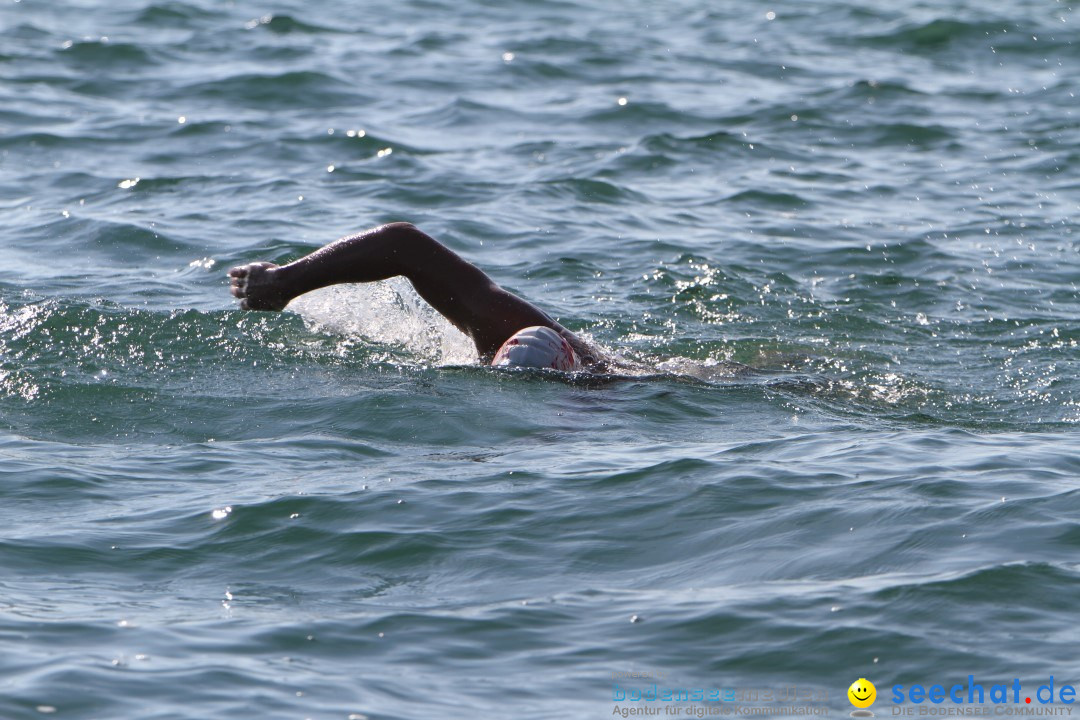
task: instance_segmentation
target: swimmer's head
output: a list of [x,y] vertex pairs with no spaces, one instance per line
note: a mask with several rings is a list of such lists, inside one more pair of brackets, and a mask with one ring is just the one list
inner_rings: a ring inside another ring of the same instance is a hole
[[500,366],[549,368],[564,371],[572,371],[580,369],[580,362],[568,342],[554,330],[543,326],[532,326],[519,331],[503,343],[492,361],[492,366]]

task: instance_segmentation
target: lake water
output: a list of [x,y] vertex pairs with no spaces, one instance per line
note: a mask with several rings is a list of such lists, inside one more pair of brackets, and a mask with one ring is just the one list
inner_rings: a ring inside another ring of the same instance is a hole
[[[0,718],[225,718],[605,718],[629,709],[743,714],[770,701],[683,703],[618,698],[653,687],[810,692],[812,711],[846,718],[848,685],[862,677],[878,685],[877,716],[891,714],[890,687],[942,683],[1080,683],[1080,354],[1080,19],[1070,1],[716,2],[590,0],[345,2],[165,0],[1,0],[0,48]],[[405,282],[331,288],[297,299],[284,314],[241,313],[227,291],[226,269],[252,260],[288,261],[340,236],[395,219],[411,221],[637,370],[608,378],[497,371],[478,366],[469,342],[425,307]]]

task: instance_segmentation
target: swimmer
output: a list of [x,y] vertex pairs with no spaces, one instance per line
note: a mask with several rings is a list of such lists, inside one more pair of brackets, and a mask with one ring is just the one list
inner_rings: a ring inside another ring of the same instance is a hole
[[229,269],[231,292],[246,310],[280,311],[298,295],[334,284],[374,282],[401,275],[408,279],[420,296],[473,341],[484,364],[604,371],[610,363],[600,352],[532,304],[499,287],[485,273],[413,225],[401,222],[384,225],[334,242],[285,266],[261,261]]

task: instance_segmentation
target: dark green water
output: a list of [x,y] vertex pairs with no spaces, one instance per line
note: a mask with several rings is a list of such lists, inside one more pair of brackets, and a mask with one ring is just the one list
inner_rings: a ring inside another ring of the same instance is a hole
[[[862,676],[878,685],[877,717],[894,715],[891,687],[959,683],[1080,684],[1080,450],[1079,33],[1071,2],[714,3],[514,2],[52,2],[4,0],[0,27],[0,718],[605,718],[631,707],[743,716],[784,703],[621,701],[617,693],[652,684],[616,673],[653,673],[668,687],[809,691],[819,716],[848,716],[847,686]],[[223,273],[241,261],[293,259],[339,236],[394,219],[413,222],[638,370],[615,378],[496,372],[477,365],[469,344],[400,282],[318,291],[276,316],[236,311]]]

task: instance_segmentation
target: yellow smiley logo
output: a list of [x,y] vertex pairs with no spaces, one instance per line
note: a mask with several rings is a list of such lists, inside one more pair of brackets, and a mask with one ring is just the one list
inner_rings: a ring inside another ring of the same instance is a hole
[[851,685],[848,690],[848,697],[850,702],[857,708],[867,708],[873,704],[876,698],[876,689],[874,685],[864,678],[860,678]]

